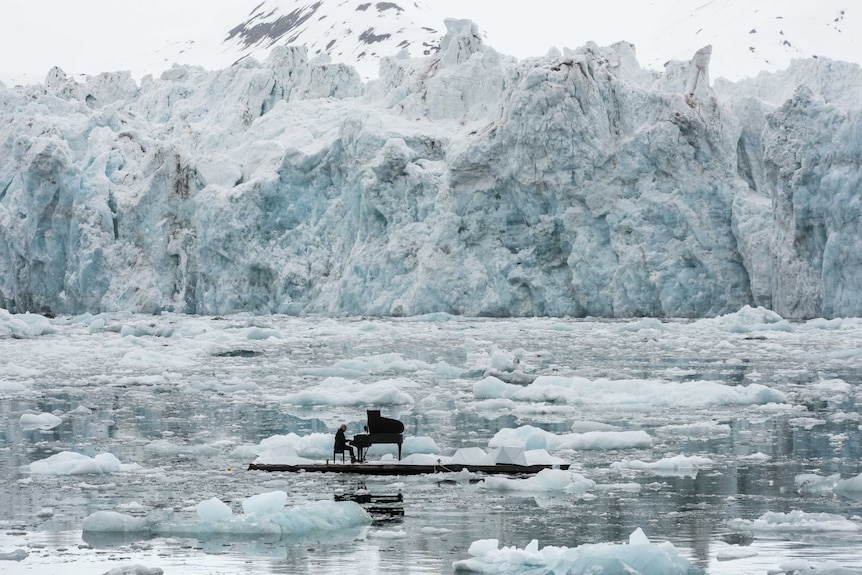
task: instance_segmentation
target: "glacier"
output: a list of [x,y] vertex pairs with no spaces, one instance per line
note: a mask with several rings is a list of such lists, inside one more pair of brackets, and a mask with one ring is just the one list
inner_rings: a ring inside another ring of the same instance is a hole
[[642,69],[630,43],[549,51],[545,56],[518,60],[484,45],[473,21],[447,20],[439,54],[414,59],[405,51],[381,61],[380,78],[364,83],[354,68],[309,57],[303,47],[277,47],[263,63],[248,57],[221,71],[181,65],[137,82],[126,72],[102,73],[79,82],[54,67],[41,84],[0,88],[0,307],[12,312],[73,314],[115,311],[223,314],[234,312],[410,316],[440,312],[477,316],[711,317],[759,305],[789,319],[862,316],[862,70],[858,65],[819,58],[795,61],[787,70],[733,83],[709,78],[710,47],[698,51],[689,62],[670,61],[662,73]]

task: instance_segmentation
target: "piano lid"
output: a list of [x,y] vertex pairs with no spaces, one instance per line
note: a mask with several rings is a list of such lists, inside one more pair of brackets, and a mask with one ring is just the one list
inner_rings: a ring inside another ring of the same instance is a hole
[[372,434],[383,433],[389,433],[400,434],[404,432],[404,425],[400,420],[384,417],[380,415],[380,410],[367,410],[368,431]]

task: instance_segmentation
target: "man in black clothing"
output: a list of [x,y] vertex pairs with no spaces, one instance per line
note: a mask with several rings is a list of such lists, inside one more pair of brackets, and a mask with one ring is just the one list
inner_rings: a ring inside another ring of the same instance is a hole
[[342,424],[336,433],[335,437],[334,452],[337,454],[346,451],[350,451],[350,459],[351,463],[355,463],[355,457],[353,447],[346,441],[345,432],[347,428],[346,424]]

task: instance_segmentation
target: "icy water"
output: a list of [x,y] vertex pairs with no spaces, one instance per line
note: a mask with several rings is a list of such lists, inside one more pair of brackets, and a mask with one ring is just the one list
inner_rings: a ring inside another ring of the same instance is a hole
[[[799,488],[802,474],[851,479],[862,473],[859,399],[862,394],[862,320],[761,325],[741,314],[694,322],[458,319],[447,317],[382,320],[232,316],[221,318],[110,315],[52,320],[56,333],[21,339],[0,339],[0,411],[4,433],[0,448],[0,555],[25,550],[25,559],[0,561],[2,573],[97,573],[132,564],[161,568],[166,573],[278,573],[291,574],[450,573],[474,540],[496,538],[502,546],[548,545],[574,547],[587,543],[619,543],[639,526],[653,542],[669,541],[705,574],[782,572],[796,560],[862,571],[862,493]],[[368,406],[405,422],[407,437],[431,437],[444,455],[466,445],[485,448],[500,429],[530,425],[562,435],[601,424],[649,433],[651,448],[553,450],[597,486],[584,494],[493,490],[479,482],[432,476],[377,477],[249,472],[247,450],[274,435],[331,433],[344,420],[351,435],[361,430]],[[82,533],[82,520],[97,510],[121,511],[153,520],[194,517],[194,504],[214,496],[237,509],[247,496],[277,490],[286,491],[289,506],[354,492],[360,486],[377,495],[403,493],[403,504],[392,514],[374,512],[372,526],[279,539],[262,537],[167,537]],[[476,399],[472,387],[503,359],[516,357],[525,373],[590,379],[598,392],[584,397]],[[26,466],[63,450],[91,455],[106,452],[140,468],[100,475],[33,475]],[[784,394],[784,403],[698,402],[698,390],[709,382],[739,389],[756,383]],[[653,462],[678,455],[707,457],[712,463],[677,472],[642,471],[619,465],[623,461]],[[787,513],[802,510],[813,522],[760,528],[752,522],[768,512]],[[51,430],[28,430],[20,424],[25,413],[54,413],[63,421]],[[681,384],[696,391],[681,398],[663,394],[643,382]],[[340,393],[324,382],[338,376],[359,395]],[[846,520],[836,529],[817,513],[832,513]],[[624,395],[608,382],[631,380],[631,394]],[[311,390],[303,401],[295,393]]]

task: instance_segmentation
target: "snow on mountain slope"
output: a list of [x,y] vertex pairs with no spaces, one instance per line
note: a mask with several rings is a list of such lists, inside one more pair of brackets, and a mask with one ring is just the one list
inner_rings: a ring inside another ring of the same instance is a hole
[[859,63],[862,59],[862,5],[844,0],[827,0],[815,2],[779,0],[740,1],[734,0],[673,0],[649,35],[637,42],[641,58],[646,67],[659,68],[667,59],[686,59],[695,47],[710,44],[714,47],[711,65],[714,76],[723,76],[733,80],[757,75],[761,71],[773,71],[786,68],[794,58],[822,57]]
[[369,2],[362,0],[343,0],[327,4],[320,0],[313,2],[295,2],[291,11],[291,5],[279,0],[265,0],[254,8],[248,18],[229,30],[224,44],[238,46],[246,54],[258,54],[276,45],[300,44],[306,47],[311,57],[326,55],[339,62],[352,63],[375,74],[380,56],[391,56],[406,48],[413,56],[427,56],[438,49],[441,32],[428,24],[435,21],[432,11],[417,2]]
[[576,48],[592,40],[603,46],[622,40],[635,44],[640,62],[649,69],[660,70],[668,59],[685,59],[705,44],[713,45],[711,76],[733,79],[756,75],[759,71],[786,68],[792,58],[818,56],[855,62],[862,60],[862,8],[846,0],[822,0],[816,3],[780,0],[607,0],[603,2],[532,0],[528,5],[487,0],[455,0],[370,2],[363,0],[233,0],[229,2],[154,0],[144,3],[134,0],[89,0],[83,10],[80,4],[55,0],[6,0],[0,7],[0,21],[6,25],[0,34],[0,79],[8,85],[41,82],[50,68],[57,65],[73,76],[128,69],[136,80],[146,74],[158,75],[173,64],[199,65],[209,69],[224,68],[246,55],[263,61],[274,46],[293,42],[305,45],[311,58],[326,53],[333,61],[354,64],[363,78],[376,77],[378,56],[393,56],[406,47],[413,57],[427,55],[438,43],[445,17],[468,18],[478,23],[486,41],[503,53],[522,58],[544,55],[551,46]]

